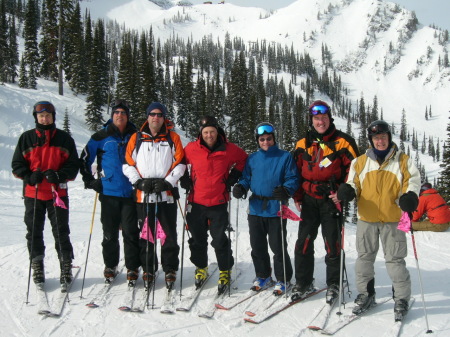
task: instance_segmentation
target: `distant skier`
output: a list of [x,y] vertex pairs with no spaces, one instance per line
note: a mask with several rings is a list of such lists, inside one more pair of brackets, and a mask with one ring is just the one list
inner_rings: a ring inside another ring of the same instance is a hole
[[[70,239],[69,218],[69,206],[67,182],[75,179],[77,175],[79,166],[78,161],[78,156],[74,141],[68,133],[56,128],[55,121],[56,110],[53,104],[47,101],[38,101],[33,108],[33,114],[37,128],[23,132],[19,139],[12,160],[12,171],[14,176],[24,181],[24,195],[25,215],[24,220],[27,227],[26,239],[31,261],[31,266],[33,270],[33,280],[36,284],[45,283],[44,265],[45,247],[43,235],[46,211],[51,224],[61,270],[60,281],[61,285],[66,285],[72,282],[72,259],[74,258],[73,249]],[[54,203],[57,194],[64,203],[66,208],[58,206]]]
[[[272,124],[264,122],[257,125],[255,129],[255,138],[258,144],[259,150],[248,157],[241,179],[233,188],[233,197],[238,198],[245,197],[249,189],[253,192],[249,200],[249,211],[248,220],[251,245],[252,249],[251,254],[256,275],[256,279],[251,289],[257,291],[272,284],[272,271],[268,249],[268,243],[273,253],[274,271],[277,282],[273,291],[275,295],[281,295],[285,293],[293,273],[293,269],[287,248],[286,235],[286,219],[281,220],[277,213],[280,211],[280,203],[286,204],[288,200],[299,187],[299,174],[293,156],[288,152],[278,148],[275,138],[275,129]],[[283,272],[286,271],[286,280]]]

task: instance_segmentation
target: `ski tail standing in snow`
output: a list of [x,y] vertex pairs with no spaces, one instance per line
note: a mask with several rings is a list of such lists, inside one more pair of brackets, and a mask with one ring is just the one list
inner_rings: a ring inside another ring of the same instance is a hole
[[[103,231],[102,251],[104,266],[103,274],[106,282],[110,282],[116,277],[120,258],[119,230],[122,229],[124,247],[125,263],[127,270],[127,278],[130,286],[134,285],[138,277],[140,264],[139,249],[139,229],[137,225],[136,208],[132,195],[132,186],[127,177],[123,174],[122,167],[125,157],[126,146],[130,138],[136,131],[136,127],[129,121],[130,111],[128,104],[125,100],[116,100],[113,104],[111,110],[111,118],[107,121],[102,129],[91,136],[80,157],[80,169],[86,189],[91,189],[98,193],[101,204],[101,219]],[[97,179],[93,175],[91,167],[95,160],[97,164]]]
[[[173,125],[167,118],[167,107],[160,102],[153,102],[146,109],[147,118],[139,131],[131,136],[126,149],[125,160],[123,171],[133,186],[139,227],[142,231],[146,219],[151,233],[155,233],[157,217],[166,236],[164,244],[161,243],[161,256],[162,268],[165,273],[165,280],[169,287],[175,282],[179,263],[179,246],[177,242],[177,211],[176,200],[179,196],[177,185],[179,178],[183,175],[186,168],[184,161],[184,152],[179,135],[172,130]],[[155,273],[158,269],[158,261],[154,247],[156,240],[149,242],[141,237],[139,241],[140,253],[140,261],[144,271],[143,278],[147,289],[152,285]]]
[[249,213],[248,218],[252,259],[255,270],[256,277],[251,290],[259,291],[272,285],[272,271],[270,258],[268,250],[269,245],[273,253],[274,273],[277,282],[273,291],[276,296],[285,294],[293,274],[293,270],[287,248],[286,239],[286,229],[287,219],[280,219],[279,213],[280,209],[280,201],[284,206],[299,186],[299,174],[294,159],[289,152],[279,149],[276,143],[274,126],[266,121],[257,125],[255,129],[255,137],[258,144],[259,150],[249,155],[240,182],[233,187],[233,196],[238,199],[246,197],[249,189],[252,193],[249,199]]
[[305,136],[297,142],[294,157],[301,176],[301,186],[293,197],[298,210],[302,212],[295,249],[295,274],[296,282],[292,294],[292,301],[302,297],[314,290],[314,242],[318,234],[318,229],[321,224],[325,249],[326,281],[328,288],[326,296],[327,300],[338,298],[340,273],[340,227],[336,222],[336,206],[338,202],[336,195],[330,192],[345,181],[352,160],[359,155],[358,149],[354,139],[345,133],[336,129],[331,114],[331,108],[325,101],[317,100],[310,105],[308,110],[309,118],[309,128]]
[[[72,271],[73,248],[70,240],[69,217],[69,206],[67,182],[75,179],[79,168],[77,152],[73,138],[65,131],[56,128],[55,121],[56,110],[53,104],[47,101],[40,101],[33,106],[33,114],[36,124],[35,128],[24,132],[19,139],[12,160],[12,171],[15,177],[23,180],[24,184],[23,190],[25,210],[25,223],[27,227],[27,232],[26,236],[28,249],[30,256],[30,266],[33,270],[33,281],[37,284],[43,284],[45,280],[44,264],[45,248],[43,235],[46,212],[50,221],[61,269],[60,281],[62,285],[71,283],[73,278]],[[60,206],[53,204],[57,195]]]
[[416,211],[413,212],[412,225],[414,231],[427,231],[442,232],[447,230],[450,226],[450,207],[436,189],[434,189],[430,183],[426,182],[421,187],[419,197],[419,204]]
[[392,282],[393,296],[395,303],[394,309],[395,313],[405,315],[408,311],[411,292],[411,285],[410,274],[406,267],[407,245],[405,232],[396,228],[401,216],[401,211],[412,212],[417,208],[420,185],[420,175],[411,158],[401,151],[393,141],[390,126],[384,121],[378,120],[371,123],[367,129],[370,146],[366,153],[353,160],[349,172],[347,183],[340,186],[338,192],[338,199],[350,201],[356,197],[358,209],[358,219],[356,237],[356,247],[358,255],[355,265],[356,285],[359,294],[355,301],[356,305],[353,310],[353,314],[359,314],[370,308],[375,302],[375,275],[374,264],[379,247],[379,242],[381,238],[387,272]]
[[206,116],[200,119],[200,130],[196,141],[191,142],[185,147],[186,163],[191,165],[190,176],[187,172],[180,182],[182,187],[190,190],[188,198],[189,202],[186,218],[191,236],[189,240],[189,246],[191,254],[190,260],[196,266],[195,277],[195,283],[199,288],[208,276],[208,229],[212,238],[212,242],[219,268],[218,292],[223,293],[228,289],[231,278],[231,270],[234,264],[231,248],[231,243],[226,234],[229,219],[227,205],[230,200],[230,192],[232,187],[239,179],[244,168],[247,155],[243,150],[236,145],[227,141],[224,130],[220,127],[216,119],[211,116]]

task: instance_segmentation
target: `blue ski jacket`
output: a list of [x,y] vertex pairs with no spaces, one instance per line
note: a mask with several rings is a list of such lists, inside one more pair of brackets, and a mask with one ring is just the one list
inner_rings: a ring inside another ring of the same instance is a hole
[[268,199],[264,200],[264,197],[271,198],[274,188],[282,185],[288,190],[291,197],[299,187],[300,183],[300,179],[297,167],[293,157],[289,152],[282,150],[275,144],[266,151],[260,149],[248,157],[242,176],[239,182],[247,191],[251,189],[252,195],[249,200],[249,214],[264,217],[277,217],[277,213],[280,208],[279,201]]
[[81,164],[80,171],[83,177],[83,181],[89,181],[95,179],[90,168],[97,158],[97,171],[101,177],[104,195],[120,197],[132,197],[132,185],[127,177],[123,174],[122,167],[125,157],[125,151],[129,140],[132,134],[136,133],[136,128],[132,123],[128,122],[125,132],[122,135],[110,118],[103,129],[93,134],[84,149],[80,157]]

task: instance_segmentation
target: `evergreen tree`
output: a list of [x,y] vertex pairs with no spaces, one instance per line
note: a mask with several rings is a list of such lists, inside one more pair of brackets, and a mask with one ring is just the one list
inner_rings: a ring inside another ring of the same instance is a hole
[[28,82],[29,84],[27,71],[25,65],[24,57],[23,54],[20,62],[19,79],[19,80],[18,84],[20,88],[28,88]]
[[8,44],[8,28],[6,16],[5,0],[0,0],[0,83],[7,82],[8,66],[8,49],[9,51]]
[[37,83],[37,76],[39,65],[39,56],[37,40],[37,35],[39,19],[39,11],[37,3],[37,0],[28,0],[26,11],[23,35],[25,42],[24,59],[25,65],[28,69],[28,82],[27,87],[32,89],[36,89]]
[[406,113],[404,109],[402,111],[401,123],[400,136],[400,149],[404,152],[405,150],[404,143],[407,139],[407,134],[406,117]]
[[440,193],[447,202],[448,204],[450,201],[450,121],[447,126],[447,139],[444,145],[442,156],[442,162],[440,166],[442,170],[439,177],[439,186],[438,188]]
[[17,73],[17,66],[19,63],[19,55],[18,48],[17,33],[15,23],[15,17],[11,15],[9,22],[9,31],[8,40],[9,38],[8,47],[8,54],[7,61],[8,59],[7,74],[7,81],[14,83],[18,74]]
[[58,24],[57,20],[59,11],[59,7],[57,4],[57,0],[44,0],[42,4],[41,39],[39,44],[40,56],[40,75],[46,79],[54,81],[58,80]]
[[70,123],[68,111],[67,107],[66,106],[65,112],[63,124],[63,130],[70,134],[71,135],[70,127]]

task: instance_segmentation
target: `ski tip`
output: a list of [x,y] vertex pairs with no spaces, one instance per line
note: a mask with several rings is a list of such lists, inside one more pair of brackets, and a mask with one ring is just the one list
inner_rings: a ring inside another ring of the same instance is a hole
[[308,326],[307,328],[311,330],[318,331],[322,330],[323,329],[317,326]]
[[163,314],[174,314],[175,312],[174,310],[168,309],[163,309],[159,311]]
[[181,308],[176,308],[176,311],[187,312],[189,311],[189,309],[180,307]]
[[228,308],[227,308],[222,305],[218,303],[216,303],[215,306],[217,309],[226,310],[228,310]]
[[118,308],[120,311],[129,312],[131,311],[131,308],[127,306],[122,306]]
[[249,318],[244,318],[244,321],[247,322],[255,324],[257,324],[257,322]]
[[85,305],[90,308],[97,308],[100,306],[92,302]]
[[245,313],[247,316],[254,317],[256,314],[250,311],[246,311]]
[[39,310],[38,313],[40,315],[49,315],[51,312],[52,311],[46,310]]

